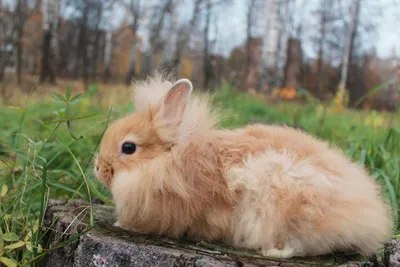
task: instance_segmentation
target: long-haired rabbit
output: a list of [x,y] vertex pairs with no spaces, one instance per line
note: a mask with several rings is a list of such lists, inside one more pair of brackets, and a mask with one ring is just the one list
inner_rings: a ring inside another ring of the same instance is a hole
[[379,187],[362,167],[346,158],[341,152],[329,147],[327,143],[318,140],[298,130],[282,126],[251,125],[237,130],[223,130],[217,128],[218,118],[205,96],[192,95],[192,83],[185,78],[173,83],[157,75],[135,85],[133,96],[135,112],[117,120],[108,128],[101,143],[94,170],[98,179],[112,190],[119,226],[138,232],[165,235],[177,238],[185,234],[192,240],[223,241],[235,247],[242,247],[259,250],[265,256],[286,258],[296,256],[309,256],[330,253],[336,251],[358,251],[367,256],[376,252],[388,239],[392,231],[391,211],[381,196]]

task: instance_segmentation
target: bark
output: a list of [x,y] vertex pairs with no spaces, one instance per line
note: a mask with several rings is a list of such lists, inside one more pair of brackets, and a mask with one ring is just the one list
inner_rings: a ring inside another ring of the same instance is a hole
[[301,44],[300,40],[296,39],[289,39],[287,43],[287,57],[285,66],[284,71],[284,81],[283,88],[293,90],[297,90],[298,85],[298,81],[301,68],[301,56],[302,58]]
[[[245,77],[245,81],[248,80],[249,72],[250,72],[251,56],[251,43],[252,35],[251,33],[254,21],[253,20],[253,7],[255,3],[255,0],[251,0],[249,3],[248,7],[247,18],[246,39],[246,62]],[[245,90],[246,86],[241,87]]]
[[326,32],[327,16],[327,11],[326,11],[328,4],[328,0],[322,0],[321,4],[320,17],[320,36],[318,44],[318,53],[317,74],[318,83],[317,90],[317,97],[321,99],[321,92],[323,88],[324,79],[323,74],[323,68],[324,48]]
[[131,12],[134,18],[132,25],[131,24],[132,42],[130,54],[130,63],[128,72],[126,78],[125,82],[128,86],[136,76],[136,62],[137,42],[136,37],[139,26],[140,12],[140,1],[137,1],[135,4],[133,0],[131,0]]
[[[3,36],[3,40],[1,52],[6,50],[6,45],[10,43],[13,43],[15,39],[17,36],[17,29],[19,24],[18,17],[19,16],[15,16],[12,21],[13,22],[13,26],[9,36],[5,34],[7,34],[6,29],[9,22],[8,19],[5,14],[1,14],[5,11],[1,11],[0,16],[1,27]],[[5,68],[10,62],[12,55],[12,53],[4,53],[1,58],[0,65],[0,81],[3,81],[4,77]]]
[[85,6],[83,10],[83,14],[81,24],[80,35],[79,48],[82,61],[82,76],[84,84],[85,91],[89,90],[88,89],[89,78],[88,71],[88,62],[87,47],[88,43],[87,36],[87,27],[89,11],[89,5],[85,3]]
[[94,46],[94,50],[91,58],[90,59],[90,67],[89,65],[91,77],[95,83],[97,79],[98,69],[98,61],[99,61],[98,57],[101,43],[100,40],[102,32],[100,29],[100,24],[103,12],[103,8],[102,4],[97,6],[96,15],[96,19],[94,33],[95,33]]
[[18,0],[16,9],[16,13],[18,21],[17,27],[16,48],[17,49],[16,54],[16,62],[17,82],[19,86],[21,83],[22,61],[22,49],[23,51],[22,42],[23,33],[24,17],[23,19],[24,14],[22,4],[22,0]]
[[104,59],[104,64],[105,68],[103,77],[104,79],[104,83],[107,83],[109,80],[111,75],[110,70],[111,61],[112,45],[112,33],[113,32],[109,31],[107,32],[106,33],[105,40]]
[[203,76],[204,74],[203,81],[203,90],[208,90],[211,76],[211,66],[210,62],[209,43],[209,33],[210,27],[211,9],[212,5],[211,4],[211,0],[207,0],[206,15],[205,21],[204,36],[204,41],[203,62]]
[[347,39],[343,61],[341,72],[341,79],[338,86],[337,99],[339,105],[343,105],[344,101],[347,80],[350,58],[352,51],[352,46],[354,45],[354,41],[356,34],[356,29],[359,13],[361,0],[353,0],[353,4],[351,10],[351,18],[348,32]]
[[55,77],[54,64],[52,64],[53,60],[53,55],[51,46],[52,34],[52,27],[51,25],[49,30],[44,30],[43,36],[42,53],[41,71],[40,74],[40,83],[41,83],[45,82],[47,78],[51,84],[56,82]]

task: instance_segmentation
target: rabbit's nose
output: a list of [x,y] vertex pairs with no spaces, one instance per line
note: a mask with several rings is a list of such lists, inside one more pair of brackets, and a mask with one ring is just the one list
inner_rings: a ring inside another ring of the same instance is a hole
[[99,171],[99,167],[100,166],[96,165],[96,171]]

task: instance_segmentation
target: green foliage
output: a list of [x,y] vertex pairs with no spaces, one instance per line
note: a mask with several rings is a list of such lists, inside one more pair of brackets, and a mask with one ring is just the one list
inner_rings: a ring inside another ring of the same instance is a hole
[[[96,87],[91,87],[88,94],[72,95],[72,88],[67,88],[65,95],[54,93],[49,94],[54,102],[41,101],[34,105],[27,107],[0,107],[1,117],[0,121],[4,127],[0,134],[0,174],[2,178],[0,184],[1,189],[0,193],[0,262],[8,266],[15,266],[32,262],[49,251],[42,248],[43,236],[38,230],[42,223],[46,204],[49,198],[85,199],[90,202],[93,195],[107,203],[110,203],[110,194],[93,178],[91,169],[92,159],[102,134],[107,126],[110,114],[91,104],[89,98],[97,91]],[[75,137],[72,128],[72,124],[76,132],[82,133],[79,138]],[[91,209],[89,209],[92,225],[93,223]]]
[[[0,123],[2,127],[0,134],[0,207],[0,262],[8,266],[16,266],[22,264],[33,264],[49,251],[43,241],[43,235],[38,230],[42,224],[45,207],[49,198],[70,199],[78,198],[90,201],[95,196],[108,204],[112,204],[109,192],[93,177],[92,168],[93,159],[102,136],[109,122],[116,117],[133,111],[134,107],[131,103],[109,110],[102,108],[92,97],[98,89],[91,86],[87,94],[73,94],[72,88],[67,88],[64,94],[52,93],[49,99],[44,99],[32,105],[22,107],[8,106],[0,106]],[[303,128],[307,131],[341,148],[354,160],[366,165],[372,174],[382,185],[385,195],[395,211],[395,219],[398,223],[398,202],[400,198],[400,166],[400,137],[398,116],[374,112],[336,111],[313,100],[304,92],[307,98],[311,99],[310,104],[300,105],[284,102],[277,104],[268,104],[252,96],[238,93],[229,86],[225,85],[214,96],[214,104],[220,108],[224,117],[221,126],[231,128],[247,124],[250,121],[261,121],[267,123],[282,123]]]

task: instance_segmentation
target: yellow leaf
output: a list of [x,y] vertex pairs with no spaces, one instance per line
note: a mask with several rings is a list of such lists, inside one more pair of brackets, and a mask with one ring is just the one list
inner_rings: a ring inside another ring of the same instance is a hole
[[26,241],[30,240],[32,236],[32,232],[30,230],[26,236],[25,235],[24,241]]
[[1,190],[0,196],[3,197],[5,197],[8,191],[8,188],[6,184],[3,184]]
[[26,110],[20,107],[16,106],[6,106],[11,109],[15,109],[21,111],[22,112],[26,112]]
[[25,242],[23,241],[18,241],[18,242],[5,246],[5,249],[12,250],[14,249],[19,248],[25,245]]
[[[30,242],[25,242],[27,250],[31,252],[33,252],[33,247]],[[39,244],[37,248],[37,252],[40,253],[42,253],[43,249],[41,245]]]
[[39,220],[37,219],[34,224],[33,229],[33,233],[36,233],[38,231],[39,227]]
[[26,243],[26,247],[28,251],[33,252],[32,246],[28,243]]
[[16,267],[17,265],[18,264],[11,259],[4,257],[0,257],[0,262],[7,266],[8,267]]
[[0,239],[0,255],[1,257],[4,253],[4,241],[1,237]]

